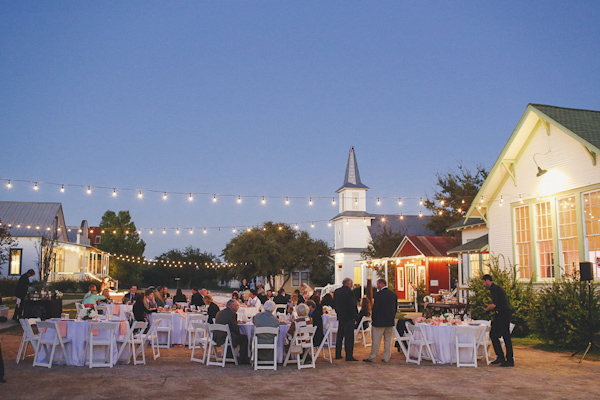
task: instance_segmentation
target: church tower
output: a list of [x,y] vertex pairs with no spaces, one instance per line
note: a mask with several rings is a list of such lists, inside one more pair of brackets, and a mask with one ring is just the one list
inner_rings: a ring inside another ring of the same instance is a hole
[[369,188],[361,182],[354,150],[351,146],[349,154],[343,185],[335,192],[339,194],[339,213],[332,220],[335,224],[335,246],[334,250],[335,260],[335,284],[340,284],[344,278],[351,277],[356,283],[355,266],[359,271],[359,265],[355,262],[362,259],[361,253],[366,250],[370,238],[369,227],[371,223],[372,216],[366,212],[366,193]]

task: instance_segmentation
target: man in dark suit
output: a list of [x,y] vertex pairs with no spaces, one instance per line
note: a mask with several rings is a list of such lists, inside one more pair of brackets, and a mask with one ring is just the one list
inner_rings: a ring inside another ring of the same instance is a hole
[[284,288],[280,288],[278,292],[278,295],[272,300],[277,304],[287,304],[289,300],[289,297],[285,294],[285,290]]
[[125,294],[123,298],[123,304],[131,304],[135,302],[137,290],[137,286],[132,286],[129,293]]
[[359,361],[353,357],[354,337],[354,328],[355,320],[358,315],[356,299],[352,291],[353,283],[352,278],[345,278],[342,282],[343,286],[335,290],[334,295],[334,307],[336,311],[338,319],[338,332],[336,340],[336,359],[341,359],[342,342],[344,342],[346,361]]
[[25,299],[28,292],[29,284],[29,278],[35,275],[35,270],[31,269],[24,274],[19,278],[15,291],[15,295],[17,299],[15,311],[13,316],[13,320],[18,320],[22,315],[24,304]]
[[199,292],[198,288],[193,288],[192,291],[191,301],[191,305],[193,305],[197,307],[204,306],[205,304],[203,299],[203,295]]
[[[497,359],[490,364],[500,364],[501,367],[514,367],[514,363],[513,352],[510,329],[511,309],[506,293],[502,288],[494,283],[491,275],[487,274],[482,277],[483,286],[490,290],[491,302],[484,310],[494,312],[494,316],[491,324],[490,337]],[[499,340],[500,337],[503,337],[506,349],[506,357]]]
[[313,339],[313,343],[315,347],[319,347],[324,337],[323,323],[322,316],[322,307],[317,306],[313,300],[307,300],[305,305],[309,306],[309,316],[312,320],[313,326],[317,327]]
[[[240,348],[238,360],[240,364],[249,364],[248,351],[248,339],[246,335],[241,334],[237,323],[237,311],[239,308],[239,303],[234,299],[228,301],[226,305],[227,307],[217,313],[215,320],[216,324],[224,324],[229,326],[231,335],[232,345],[234,350],[239,344]],[[218,346],[224,345],[226,338],[226,333],[217,331],[218,332],[214,332],[214,339]]]
[[374,296],[374,302],[372,310],[372,343],[371,352],[368,358],[362,361],[373,362],[379,351],[382,338],[384,342],[383,362],[389,362],[392,352],[391,345],[393,334],[393,329],[397,307],[397,297],[396,293],[388,289],[385,279],[378,279],[376,286],[378,291]]

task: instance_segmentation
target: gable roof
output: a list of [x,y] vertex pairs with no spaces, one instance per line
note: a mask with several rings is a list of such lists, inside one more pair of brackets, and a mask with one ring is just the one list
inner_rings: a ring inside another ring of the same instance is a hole
[[[600,111],[565,108],[547,105],[529,104],[519,122],[504,147],[466,214],[465,218],[481,216],[485,221],[486,207],[494,194],[495,188],[498,188],[509,174],[507,170],[510,166],[503,163],[513,163],[518,157],[520,152],[526,145],[531,132],[541,125],[549,129],[549,125],[553,125],[587,148],[589,152],[600,153]],[[483,200],[485,195],[485,203]]]
[[447,251],[456,245],[457,239],[452,237],[440,236],[429,236],[407,235],[403,240],[395,251],[392,257],[398,257],[402,249],[407,243],[411,243],[424,257],[448,257]]
[[474,239],[459,246],[453,248],[447,251],[448,254],[464,253],[477,252],[481,252],[487,250],[489,245],[488,233],[478,238]]
[[[4,226],[12,225],[9,231],[12,236],[16,237],[23,236],[21,237],[42,236],[48,227],[52,227],[61,228],[62,234],[58,236],[66,238],[64,217],[62,211],[61,203],[22,202],[0,202],[0,218]],[[38,231],[35,226],[41,226]],[[56,223],[54,219],[59,219]],[[26,226],[30,226],[29,230]]]
[[557,124],[561,125],[595,147],[600,149],[600,111],[566,108],[547,105],[533,104],[529,105],[540,111]]
[[360,189],[370,189],[366,185],[362,184],[360,177],[357,163],[356,158],[353,146],[350,149],[343,185],[335,192],[339,192],[343,189],[349,188]]
[[459,230],[473,227],[483,225],[485,225],[485,221],[483,219],[479,218],[469,218],[465,220],[462,219],[449,227],[445,230],[448,231]]

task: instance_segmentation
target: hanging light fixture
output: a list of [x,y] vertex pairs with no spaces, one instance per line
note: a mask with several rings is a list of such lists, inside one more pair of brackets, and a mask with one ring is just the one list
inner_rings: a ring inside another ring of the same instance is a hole
[[547,170],[541,168],[538,164],[535,158],[538,155],[546,155],[552,152],[551,151],[550,149],[548,152],[541,154],[543,153],[538,153],[534,154],[533,159],[533,160],[537,167],[538,171],[536,175],[536,177],[540,177],[548,172]]

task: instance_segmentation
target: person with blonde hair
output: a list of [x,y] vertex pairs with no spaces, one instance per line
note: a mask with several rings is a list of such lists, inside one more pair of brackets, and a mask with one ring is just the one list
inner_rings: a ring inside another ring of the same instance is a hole
[[220,309],[214,302],[212,296],[207,294],[207,295],[203,297],[204,303],[207,308],[208,319],[208,323],[212,324],[214,319],[219,311],[220,311]]
[[312,325],[312,319],[308,316],[310,309],[306,304],[299,304],[296,308],[297,318],[293,320],[288,331],[284,340],[284,352],[287,353],[291,344],[297,326],[301,326]]

